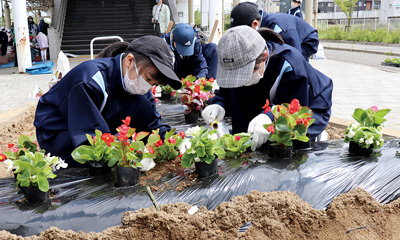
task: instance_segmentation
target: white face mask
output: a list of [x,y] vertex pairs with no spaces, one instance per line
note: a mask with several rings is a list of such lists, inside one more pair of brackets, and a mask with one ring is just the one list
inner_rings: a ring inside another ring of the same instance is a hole
[[141,76],[139,76],[138,72],[135,61],[134,63],[135,69],[136,70],[137,78],[133,80],[129,79],[128,72],[129,69],[126,70],[126,73],[124,77],[124,83],[126,91],[127,91],[132,94],[139,95],[143,95],[147,93],[150,89],[152,87],[150,83],[149,83]]
[[[256,84],[261,80],[259,79],[263,78],[266,67],[266,63],[264,62],[263,61],[264,67],[263,74],[261,75],[260,76],[259,69],[255,72],[252,74],[251,79],[244,85],[247,86],[251,86]],[[261,69],[261,66],[260,67]]]
[[298,4],[293,2],[291,2],[291,8],[295,8],[298,7]]

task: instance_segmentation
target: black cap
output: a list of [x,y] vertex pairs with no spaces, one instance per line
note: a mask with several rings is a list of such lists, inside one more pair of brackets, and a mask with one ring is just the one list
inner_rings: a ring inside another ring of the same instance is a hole
[[230,19],[231,23],[230,27],[233,27],[242,25],[246,25],[251,27],[253,21],[261,18],[261,16],[259,12],[257,4],[256,4],[252,2],[243,2],[238,4],[237,4],[232,10]]
[[173,88],[177,90],[181,88],[182,84],[178,77],[174,71],[174,54],[169,46],[162,38],[154,36],[149,35],[138,38],[130,43],[127,50],[138,52],[143,54],[150,58],[150,59],[160,72],[167,77],[167,83]]

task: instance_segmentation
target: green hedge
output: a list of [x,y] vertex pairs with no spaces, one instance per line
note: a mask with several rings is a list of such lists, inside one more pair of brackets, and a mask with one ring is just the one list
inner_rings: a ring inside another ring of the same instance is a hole
[[388,32],[386,28],[381,28],[374,31],[367,29],[363,30],[361,29],[357,29],[348,33],[342,29],[338,27],[332,27],[326,30],[318,30],[319,36],[320,39],[333,40],[338,40],[361,41],[373,42],[396,43],[400,43],[400,30],[396,30]]

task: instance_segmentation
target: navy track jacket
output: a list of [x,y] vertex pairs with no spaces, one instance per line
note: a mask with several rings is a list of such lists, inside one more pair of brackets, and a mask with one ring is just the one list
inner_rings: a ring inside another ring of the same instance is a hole
[[[297,50],[286,44],[281,45],[276,43],[267,42],[268,47],[271,52],[275,51],[275,56],[270,58],[267,68],[262,79],[255,85],[229,89],[225,88],[221,88],[215,92],[215,96],[209,100],[208,104],[218,104],[224,108],[227,114],[232,116],[232,129],[233,133],[247,132],[248,125],[253,118],[263,112],[262,108],[265,104],[267,98],[273,104],[290,103],[294,98],[298,99],[301,105],[310,107],[314,113],[313,117],[316,121],[308,128],[308,133],[312,139],[318,136],[326,127],[329,121],[331,113],[333,84],[331,79],[312,67],[302,56]],[[268,116],[273,120],[273,116],[271,112],[267,112]]]
[[319,39],[317,30],[303,20],[299,18],[292,15],[281,13],[269,13],[263,12],[262,19],[260,27],[266,27],[271,29],[280,34],[285,42],[287,44],[299,50],[303,55],[306,59],[317,52],[318,50]]
[[40,147],[53,155],[68,159],[74,148],[87,143],[86,133],[94,136],[96,128],[104,133],[117,133],[116,128],[122,124],[122,120],[130,115],[131,119],[130,127],[136,128],[136,132],[143,131],[149,132],[154,129],[160,128],[160,134],[164,134],[170,127],[162,123],[160,114],[156,110],[155,100],[150,90],[144,95],[133,95],[124,90],[121,62],[122,54],[115,57],[98,59],[81,63],[62,78],[63,79],[40,98],[37,108],[34,123],[37,130],[37,137]]
[[189,75],[196,76],[198,78],[207,77],[208,73],[208,66],[206,60],[203,55],[201,43],[196,38],[194,46],[194,54],[191,56],[185,56],[181,57],[177,51],[171,43],[171,33],[168,33],[161,36],[171,47],[173,51],[175,56],[174,71],[180,79],[185,78]]

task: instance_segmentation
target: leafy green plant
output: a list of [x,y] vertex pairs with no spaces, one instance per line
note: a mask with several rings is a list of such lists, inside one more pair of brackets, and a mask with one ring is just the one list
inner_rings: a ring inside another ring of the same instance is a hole
[[160,85],[160,87],[162,91],[162,92],[167,93],[171,93],[175,91],[169,84],[165,84],[167,85]]
[[225,134],[220,138],[218,140],[215,147],[219,148],[219,147],[223,149],[224,151],[220,153],[219,157],[222,159],[227,158],[227,159],[236,158],[246,151],[248,147],[252,146],[252,142],[250,139],[252,134],[248,133],[238,133],[234,135],[229,134]]
[[382,147],[384,142],[382,136],[382,124],[387,120],[383,117],[391,111],[390,109],[382,109],[380,110],[375,106],[364,110],[360,108],[356,108],[352,116],[358,123],[353,123],[346,129],[344,142],[355,142],[359,146],[363,148],[369,148],[372,146],[373,150],[375,151]]
[[205,162],[209,164],[217,157],[215,155],[221,156],[224,154],[224,150],[222,148],[218,148],[216,144],[218,138],[217,134],[217,130],[204,129],[203,127],[195,127],[189,129],[186,133],[187,136],[193,136],[190,140],[191,146],[183,155],[181,161],[181,165],[186,168],[190,168],[194,162]]
[[389,59],[391,58],[386,58],[384,62],[387,63],[391,63],[400,64],[400,58],[395,58]]
[[149,152],[154,154],[155,158],[158,162],[162,162],[166,160],[172,160],[179,156],[180,152],[179,153],[179,148],[183,142],[185,138],[185,133],[182,131],[175,135],[176,129],[172,129],[166,132],[164,141],[160,138],[159,129],[153,131],[153,133],[149,137],[149,141],[153,144],[147,144]]
[[38,187],[42,192],[47,192],[49,188],[49,184],[48,179],[52,179],[57,176],[53,173],[53,168],[58,169],[61,167],[65,168],[67,165],[64,161],[57,157],[52,157],[48,154],[46,155],[42,152],[37,152],[33,153],[28,150],[24,150],[25,153],[17,160],[14,160],[13,162],[15,169],[14,173],[17,173],[17,180],[15,184],[16,186],[27,187]]
[[[34,135],[30,136],[22,135],[18,138],[17,145],[13,144],[9,144],[7,145],[7,149],[3,152],[7,157],[7,159],[13,160],[17,160],[20,156],[25,154],[25,150],[29,150],[29,151],[34,153],[38,150],[38,146],[36,142],[35,144],[35,137]],[[44,150],[41,151],[44,152]]]
[[298,140],[306,143],[309,139],[306,135],[308,128],[315,120],[311,118],[313,114],[312,110],[308,107],[300,105],[298,99],[293,99],[290,104],[286,103],[279,105],[273,105],[272,108],[269,105],[269,101],[267,100],[266,104],[263,108],[265,113],[271,111],[276,119],[273,123],[264,125],[264,126],[270,133],[268,139],[271,143],[271,145],[275,145],[281,148],[285,148],[289,147],[293,145],[293,140]]

